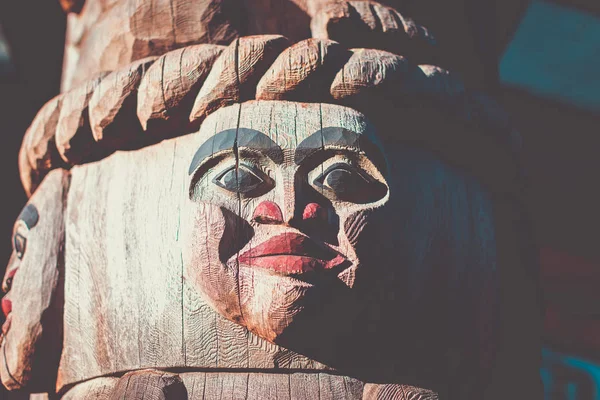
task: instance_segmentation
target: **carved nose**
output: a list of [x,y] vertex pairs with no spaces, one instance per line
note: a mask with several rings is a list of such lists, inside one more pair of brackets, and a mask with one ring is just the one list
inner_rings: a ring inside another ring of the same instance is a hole
[[3,298],[1,303],[3,314],[4,312],[5,318],[12,310],[12,303],[9,299],[5,298]]
[[323,221],[327,219],[327,214],[325,209],[316,203],[310,203],[306,205],[306,206],[303,212],[303,220],[310,220],[315,221],[319,220]]
[[283,215],[281,210],[279,206],[275,203],[271,201],[262,201],[256,208],[253,215],[253,220],[259,223],[266,224],[278,224],[283,223]]

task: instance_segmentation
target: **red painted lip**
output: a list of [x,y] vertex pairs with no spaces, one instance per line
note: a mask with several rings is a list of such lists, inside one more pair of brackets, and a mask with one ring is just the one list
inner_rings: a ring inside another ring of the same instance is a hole
[[12,303],[9,299],[5,298],[3,298],[1,302],[1,304],[2,310],[6,318],[8,315],[12,310]]
[[320,246],[308,237],[306,236],[294,233],[285,233],[276,236],[243,253],[239,257],[239,262],[247,266],[267,269],[285,275],[291,275],[302,274],[307,272],[323,270],[329,270],[339,266],[348,260],[340,254],[326,246]]

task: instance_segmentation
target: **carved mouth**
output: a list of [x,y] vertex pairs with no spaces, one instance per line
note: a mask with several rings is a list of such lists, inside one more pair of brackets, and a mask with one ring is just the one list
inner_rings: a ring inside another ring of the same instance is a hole
[[295,233],[285,233],[273,237],[266,241],[240,254],[238,261],[246,266],[266,269],[282,275],[299,275],[319,271],[326,271],[339,272],[340,268],[350,263],[345,257],[326,245],[319,245],[308,237]]

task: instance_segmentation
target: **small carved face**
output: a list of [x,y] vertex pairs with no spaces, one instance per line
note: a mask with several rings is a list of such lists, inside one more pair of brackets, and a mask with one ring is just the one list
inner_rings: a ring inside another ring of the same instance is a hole
[[372,127],[361,114],[341,106],[279,102],[251,102],[225,108],[212,115],[203,125],[200,134],[206,137],[191,160],[189,192],[193,216],[189,218],[185,258],[187,275],[218,312],[273,343],[309,308],[314,308],[322,294],[352,287],[363,255],[358,249],[362,231],[368,220],[369,212],[384,205],[388,197],[388,187],[385,178],[385,161],[380,150],[373,141]]
[[4,295],[1,301],[2,309],[6,318],[2,328],[0,375],[3,384],[9,389],[45,390],[52,389],[52,379],[56,372],[56,365],[53,370],[48,367],[48,363],[57,362],[56,356],[60,351],[60,334],[62,322],[58,317],[61,313],[52,307],[59,274],[58,265],[62,239],[62,191],[56,189],[62,185],[62,173],[57,171],[50,174],[30,200],[17,219],[13,231],[13,251],[2,284]]
[[4,279],[2,283],[2,290],[5,295],[2,299],[1,303],[3,312],[5,317],[5,322],[2,328],[2,333],[4,337],[9,331],[12,318],[12,302],[10,298],[10,293],[15,276],[19,269],[21,262],[24,258],[27,245],[27,240],[30,229],[32,229],[37,225],[39,218],[38,211],[34,204],[28,204],[22,211],[14,225],[12,238],[13,248],[13,254],[10,262],[7,268]]

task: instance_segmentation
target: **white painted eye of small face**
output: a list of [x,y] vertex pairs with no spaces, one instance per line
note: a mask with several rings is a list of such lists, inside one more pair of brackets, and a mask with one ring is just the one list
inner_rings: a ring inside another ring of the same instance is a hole
[[22,259],[25,253],[27,242],[27,238],[29,230],[26,225],[22,221],[18,221],[14,230],[12,239],[13,249],[17,258]]

